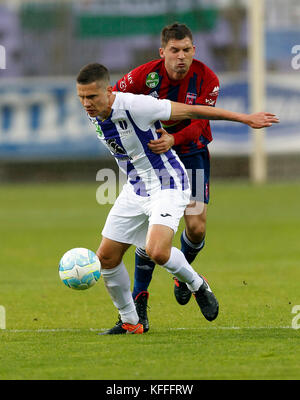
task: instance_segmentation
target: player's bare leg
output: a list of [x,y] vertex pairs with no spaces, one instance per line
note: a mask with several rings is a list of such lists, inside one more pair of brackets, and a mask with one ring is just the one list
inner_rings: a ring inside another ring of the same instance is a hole
[[143,333],[143,326],[138,323],[139,319],[132,297],[130,287],[130,279],[126,268],[122,260],[124,254],[131,245],[114,241],[104,237],[96,253],[101,263],[101,269],[104,282],[110,296],[116,308],[119,310],[120,320],[113,328],[101,333],[102,334],[142,333]]
[[184,217],[186,227],[185,229],[187,237],[190,241],[196,245],[202,243],[205,237],[206,230],[207,210],[207,204],[198,202],[191,202],[187,207]]
[[120,264],[125,253],[130,246],[130,244],[121,243],[104,237],[101,242],[96,253],[101,263],[101,267],[102,271],[106,269],[110,269],[114,268]]

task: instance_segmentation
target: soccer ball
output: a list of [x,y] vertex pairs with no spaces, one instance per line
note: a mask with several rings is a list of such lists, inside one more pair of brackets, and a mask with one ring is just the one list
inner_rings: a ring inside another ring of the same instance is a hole
[[101,267],[100,262],[98,258],[95,253],[88,249],[84,248],[73,248],[65,253],[61,259],[59,265],[59,274],[60,278],[64,284],[70,288],[78,290],[84,290],[89,288],[95,285],[101,275]]

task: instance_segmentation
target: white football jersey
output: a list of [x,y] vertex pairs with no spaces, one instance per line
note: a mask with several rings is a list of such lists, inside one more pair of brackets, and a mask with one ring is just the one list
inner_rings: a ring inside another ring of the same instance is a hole
[[135,193],[141,196],[149,196],[152,190],[159,188],[164,189],[175,189],[184,190],[189,189],[189,184],[187,174],[184,166],[175,152],[171,150],[159,155],[152,152],[148,147],[149,141],[160,138],[155,130],[161,127],[160,120],[169,120],[171,113],[171,101],[164,99],[156,99],[151,96],[130,94],[132,93],[113,92],[116,96],[112,106],[112,110],[110,116],[106,119],[102,121],[99,117],[93,118],[89,117],[96,127],[99,139],[107,146],[111,153],[115,158],[120,168],[127,176],[128,182],[133,186]]

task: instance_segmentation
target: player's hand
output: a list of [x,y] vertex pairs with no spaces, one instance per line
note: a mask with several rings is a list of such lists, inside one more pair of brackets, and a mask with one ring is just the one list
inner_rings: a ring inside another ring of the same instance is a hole
[[280,122],[276,115],[270,113],[264,112],[259,112],[257,113],[251,114],[248,116],[248,120],[247,124],[252,128],[255,129],[259,129],[272,126],[273,123],[278,123]]
[[151,151],[156,154],[161,154],[167,152],[174,144],[174,139],[173,135],[169,134],[162,128],[156,130],[157,133],[161,133],[161,137],[159,139],[155,140],[151,140],[148,144],[148,146]]

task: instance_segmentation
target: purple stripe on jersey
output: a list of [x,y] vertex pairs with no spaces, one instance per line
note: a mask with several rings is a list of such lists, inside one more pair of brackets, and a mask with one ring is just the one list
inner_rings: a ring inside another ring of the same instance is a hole
[[97,121],[99,126],[100,126],[103,133],[104,139],[108,147],[115,158],[120,159],[126,160],[130,160],[130,158],[127,153],[120,139],[120,137],[117,129],[115,125],[111,120],[112,112],[111,114],[108,119],[107,119],[103,121],[99,121],[97,117],[96,118]]
[[133,186],[134,192],[138,195],[142,197],[148,197],[149,195],[147,192],[145,184],[142,180],[138,173],[131,162],[122,160],[118,160],[118,164],[121,169],[126,172],[128,180],[129,183]]
[[[189,182],[188,176],[185,170],[171,151],[169,150],[168,152],[164,153],[172,167],[174,168],[178,177],[181,182],[182,188],[182,190],[186,190],[190,187]],[[156,121],[154,125],[155,125],[156,130],[162,127],[160,121]]]
[[[135,123],[130,114],[128,110],[125,111],[127,115],[134,128],[135,132],[143,147],[145,153],[154,170],[157,177],[159,178],[162,190],[165,189],[177,189],[176,183],[175,183],[174,179],[167,169],[160,155],[153,153],[148,147],[149,140],[155,139],[151,130],[146,131],[142,131]],[[155,128],[157,129],[161,126],[159,122],[154,124]]]
[[[177,189],[174,179],[167,169],[161,156],[152,152],[148,147],[149,139],[155,139],[150,128],[148,131],[142,131],[135,123],[130,115],[129,111],[126,111],[127,116],[134,127],[136,133],[144,149],[145,153],[154,169],[156,174],[160,181],[162,189]],[[172,152],[168,151],[165,155],[166,155],[171,166],[174,168],[177,175],[180,180],[182,189],[186,189],[190,186],[185,184],[189,181],[188,180],[187,175],[181,165],[177,160]],[[158,120],[154,125],[156,129],[160,128],[162,126]]]
[[[190,188],[188,176],[186,172],[176,158],[173,153],[169,150],[168,152],[164,153],[172,167],[175,169],[177,175],[181,182],[182,190],[186,190],[186,189]],[[160,121],[156,121],[155,124],[155,128],[157,129],[161,128],[161,124]]]
[[112,113],[109,118],[104,121],[100,121],[96,118],[98,124],[101,128],[104,138],[103,138],[116,159],[119,166],[127,175],[129,183],[133,185],[134,191],[137,195],[144,197],[150,196],[147,192],[145,184],[142,180],[131,161],[131,159],[128,155],[122,144],[118,131],[115,125],[111,120]]
[[172,150],[170,150],[165,153],[164,153],[168,160],[168,161],[175,171],[177,175],[180,180],[182,188],[182,190],[186,190],[186,189],[190,188],[188,176],[186,171],[185,170],[171,151]]

